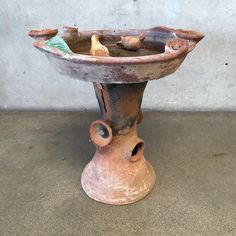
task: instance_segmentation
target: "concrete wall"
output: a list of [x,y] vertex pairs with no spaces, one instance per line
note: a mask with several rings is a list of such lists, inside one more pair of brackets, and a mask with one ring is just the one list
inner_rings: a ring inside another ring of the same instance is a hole
[[166,0],[152,0],[148,1],[142,0],[105,0],[101,1],[89,0],[84,1],[78,0],[59,1],[51,0],[21,0],[1,0],[0,18],[0,110],[68,110],[97,109],[97,104],[91,84],[70,79],[59,74],[52,68],[44,55],[32,47],[32,41],[27,35],[27,31],[34,28],[57,27],[76,24],[79,29],[120,28],[139,28],[152,27],[158,25],[164,25],[177,28],[193,29],[205,33],[206,37],[188,57],[176,74],[157,81],[149,82],[144,98],[143,107],[158,110],[236,110],[236,84],[235,80],[236,72],[236,1],[222,0],[180,0],[176,1]]

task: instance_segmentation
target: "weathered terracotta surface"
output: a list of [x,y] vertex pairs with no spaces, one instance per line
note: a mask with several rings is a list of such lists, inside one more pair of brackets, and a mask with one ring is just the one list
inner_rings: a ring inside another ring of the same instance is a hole
[[55,36],[56,34],[57,36],[58,30],[59,29],[46,29],[42,30],[32,30],[28,33],[30,37],[31,37],[37,40],[47,40]]
[[[82,31],[75,34],[76,28],[73,31],[71,26],[68,33],[68,26],[61,37],[64,38],[73,53],[66,54],[61,51],[44,45],[43,41],[35,41],[34,46],[46,54],[53,65],[60,73],[65,74],[73,78],[98,83],[137,83],[161,78],[174,72],[178,68],[185,58],[188,53],[194,48],[197,42],[203,38],[203,35],[197,32],[191,31],[176,30],[164,27],[157,27],[145,30],[100,30]],[[115,56],[105,57],[86,55],[82,52],[88,51],[89,53],[91,37],[95,34],[99,36],[102,44],[104,44],[104,42],[109,49],[109,45],[121,40],[121,36],[130,35],[144,35],[145,39],[143,43],[143,47],[149,50],[154,50],[154,53],[150,55],[135,56],[135,54],[124,57]],[[29,36],[34,37],[32,33]]]
[[[147,195],[154,186],[156,178],[154,170],[144,157],[144,141],[137,136],[137,126],[142,121],[143,117],[141,106],[144,91],[148,81],[161,78],[175,72],[187,55],[205,35],[194,31],[178,30],[165,27],[157,27],[145,30],[102,30],[80,31],[76,28],[65,26],[62,35],[58,36],[55,30],[30,31],[29,35],[37,40],[33,45],[46,54],[52,64],[59,72],[76,79],[93,82],[101,113],[101,120],[94,121],[90,127],[90,136],[97,149],[93,158],[87,165],[83,171],[81,181],[84,191],[93,199],[106,203],[118,205],[131,203],[137,201]],[[98,48],[104,52],[104,46],[110,54],[95,53]],[[120,40],[122,44],[126,49],[121,48],[116,44]],[[142,40],[137,43],[137,39]]]
[[112,204],[126,204],[137,201],[148,194],[153,187],[156,179],[155,173],[151,166],[144,157],[144,141],[137,136],[137,122],[141,123],[142,115],[140,109],[144,90],[146,86],[146,82],[141,83],[129,84],[94,84],[96,94],[99,104],[101,112],[102,120],[98,120],[92,123],[90,129],[90,135],[91,139],[96,146],[97,150],[91,162],[86,167],[83,172],[81,181],[83,188],[88,195],[92,198],[99,201]]
[[113,134],[118,134],[116,133],[123,134],[129,132],[129,129],[134,126],[135,122],[139,118],[142,99],[143,95],[147,82],[142,83],[124,84],[98,84],[94,83],[94,87],[96,95],[99,105],[102,117],[102,119],[106,121],[113,130]]
[[93,158],[84,169],[81,180],[82,186],[86,193],[93,199],[106,203],[118,205],[131,203],[139,200],[148,194],[154,186],[156,178],[154,170],[144,157],[144,141],[137,137],[137,133],[136,124],[129,130],[129,132],[123,135],[115,135],[113,138],[111,143],[106,146],[102,147],[97,146],[97,150]]

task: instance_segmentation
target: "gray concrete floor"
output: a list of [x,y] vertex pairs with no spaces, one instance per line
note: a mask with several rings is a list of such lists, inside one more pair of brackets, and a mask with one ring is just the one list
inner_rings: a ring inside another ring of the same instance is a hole
[[143,235],[147,236],[168,235],[236,235],[236,113],[157,113],[145,113],[145,118],[139,129],[139,134],[145,141],[145,156],[152,164],[157,173],[158,179],[154,190],[144,199],[134,204],[123,206],[114,206],[102,204],[89,199],[84,193],[80,185],[80,176],[85,165],[93,155],[94,147],[89,141],[88,130],[91,121],[99,116],[95,113],[0,113],[0,235],[74,235],[78,236],[91,235]]

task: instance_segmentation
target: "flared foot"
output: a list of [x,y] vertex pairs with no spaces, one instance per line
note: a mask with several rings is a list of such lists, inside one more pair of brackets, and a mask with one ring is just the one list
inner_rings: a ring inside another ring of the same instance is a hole
[[117,165],[115,169],[113,165],[106,157],[102,157],[96,153],[94,157],[91,161],[85,168],[82,174],[81,183],[83,189],[89,197],[97,201],[109,204],[116,205],[122,205],[126,204],[133,203],[145,197],[152,189],[154,185],[156,180],[156,176],[154,171],[150,163],[143,158],[135,163],[132,163],[128,161],[123,163],[122,165]]

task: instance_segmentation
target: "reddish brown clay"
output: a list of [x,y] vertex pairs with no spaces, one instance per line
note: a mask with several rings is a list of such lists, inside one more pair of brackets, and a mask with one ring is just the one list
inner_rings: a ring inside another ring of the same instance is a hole
[[121,36],[121,41],[118,41],[116,44],[121,46],[128,50],[133,50],[135,51],[141,48],[143,44],[145,38],[143,34],[136,36]]
[[102,120],[98,120],[92,123],[90,129],[90,135],[91,139],[96,146],[96,152],[93,158],[83,171],[81,180],[82,186],[86,193],[93,199],[106,203],[119,205],[120,204],[126,204],[137,201],[145,196],[150,192],[154,185],[156,178],[154,170],[144,157],[144,143],[142,139],[138,138],[137,133],[137,123],[142,121],[142,114],[140,110],[143,93],[146,86],[146,82],[142,83],[126,84],[98,84],[94,83],[95,92],[100,106]]
[[150,192],[154,185],[156,178],[154,170],[144,157],[144,141],[137,137],[137,133],[136,124],[127,133],[122,135],[118,134],[114,136],[111,143],[103,147],[97,146],[97,150],[93,158],[83,171],[81,180],[82,186],[86,193],[93,199],[106,203],[118,205],[132,203],[144,197]]
[[[30,31],[29,35],[38,40],[33,45],[46,54],[52,64],[62,73],[76,79],[93,82],[101,113],[101,120],[94,121],[90,127],[90,136],[97,149],[94,156],[84,169],[81,180],[82,186],[87,195],[96,200],[101,202],[118,205],[131,203],[137,201],[147,195],[154,186],[156,178],[154,170],[144,157],[144,141],[137,136],[137,125],[141,123],[143,116],[141,109],[142,98],[146,85],[149,80],[162,78],[176,71],[188,54],[205,35],[194,31],[189,31],[164,27],[158,27],[142,30],[95,30],[79,32],[76,28],[66,26],[62,35],[51,38],[57,34],[57,30]],[[128,51],[117,47],[116,42],[124,40],[127,35],[132,39],[136,39],[142,36],[136,51]],[[96,54],[93,45],[91,51],[91,39],[92,35],[97,47],[107,49],[105,54]]]
[[59,29],[45,29],[43,30],[32,30],[27,34],[31,37],[37,40],[47,40],[55,36],[56,34],[57,36],[58,30]]

